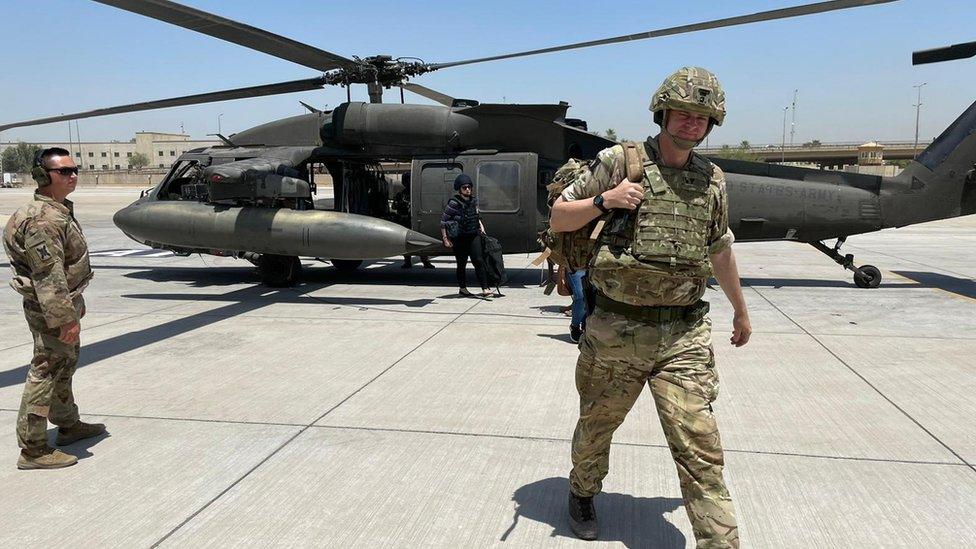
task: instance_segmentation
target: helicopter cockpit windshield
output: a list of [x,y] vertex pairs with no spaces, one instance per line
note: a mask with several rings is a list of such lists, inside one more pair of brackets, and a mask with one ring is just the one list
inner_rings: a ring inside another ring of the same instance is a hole
[[164,200],[181,200],[187,198],[184,188],[185,186],[201,183],[202,167],[198,159],[179,159],[171,168],[168,174],[159,185],[157,193],[157,199]]

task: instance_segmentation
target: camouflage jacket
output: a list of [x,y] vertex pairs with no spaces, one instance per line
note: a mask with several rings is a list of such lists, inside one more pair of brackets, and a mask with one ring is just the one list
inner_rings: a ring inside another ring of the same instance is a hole
[[13,277],[10,282],[11,287],[26,298],[39,304],[48,328],[55,328],[71,322],[78,321],[85,311],[81,295],[93,275],[90,265],[87,244],[79,224],[73,214],[73,204],[67,199],[62,204],[42,194],[35,194],[33,200],[16,211],[9,219],[4,230],[3,243],[13,271]]
[[[628,249],[614,250],[606,245],[600,245],[589,266],[590,281],[597,289],[612,299],[629,304],[643,306],[668,305],[689,305],[700,299],[706,287],[707,277],[700,272],[688,272],[642,261],[633,256]],[[592,177],[579,179],[577,183],[565,189],[562,195],[566,201],[590,198],[614,187],[626,177],[626,163],[623,146],[617,145],[601,151],[591,165]],[[735,239],[728,225],[728,208],[724,174],[718,167],[713,165],[712,179],[709,189],[712,217],[706,241],[708,255],[719,253],[728,248]]]

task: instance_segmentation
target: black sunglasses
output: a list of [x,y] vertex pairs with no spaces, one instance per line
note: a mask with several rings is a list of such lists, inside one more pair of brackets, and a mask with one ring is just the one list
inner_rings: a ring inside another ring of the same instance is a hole
[[46,168],[46,172],[57,172],[61,175],[67,177],[71,175],[76,175],[80,172],[78,167],[62,167],[60,168]]

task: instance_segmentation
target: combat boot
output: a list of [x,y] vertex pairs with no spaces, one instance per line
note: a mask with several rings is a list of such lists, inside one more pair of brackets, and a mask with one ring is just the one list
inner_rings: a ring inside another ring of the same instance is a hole
[[76,456],[64,453],[59,450],[47,447],[34,451],[22,450],[19,458],[17,462],[17,468],[22,470],[43,469],[57,469],[71,466],[76,464],[78,460]]
[[592,497],[580,497],[570,492],[569,495],[569,521],[572,530],[577,537],[583,540],[596,540],[598,536],[598,527],[596,515]]
[[100,423],[89,424],[79,420],[76,424],[67,428],[59,427],[55,443],[59,446],[64,446],[80,440],[93,437],[98,436],[106,432],[105,425]]

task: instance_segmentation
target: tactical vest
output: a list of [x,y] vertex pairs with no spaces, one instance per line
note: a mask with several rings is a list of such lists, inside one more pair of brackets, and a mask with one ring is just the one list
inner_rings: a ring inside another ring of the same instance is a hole
[[629,148],[636,149],[644,172],[643,182],[644,194],[641,204],[635,212],[620,212],[612,219],[604,242],[612,249],[627,249],[632,257],[643,263],[649,263],[664,271],[689,276],[708,276],[710,269],[707,251],[713,213],[709,187],[713,170],[711,163],[693,152],[688,169],[679,169],[660,166],[655,160],[660,157],[653,139],[642,144],[625,144],[625,151]]
[[458,195],[454,197],[461,209],[461,215],[459,221],[459,233],[467,235],[480,233],[479,216],[477,209],[477,201],[473,197],[469,200],[465,200]]

